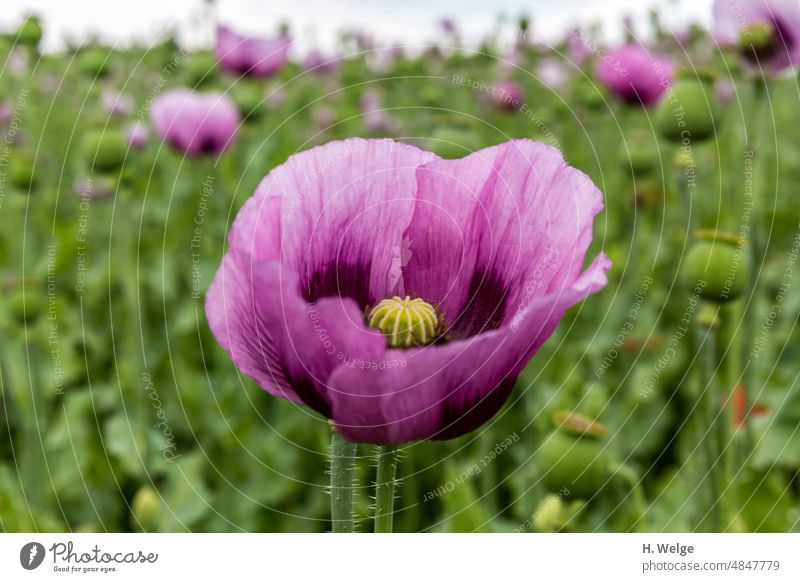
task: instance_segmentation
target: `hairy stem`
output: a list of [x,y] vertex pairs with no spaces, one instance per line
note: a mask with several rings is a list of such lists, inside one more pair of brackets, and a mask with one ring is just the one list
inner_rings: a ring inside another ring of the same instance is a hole
[[332,429],[331,440],[331,479],[330,483],[332,532],[337,533],[350,533],[354,532],[353,497],[354,490],[353,483],[354,464],[357,445],[346,440],[339,431]]
[[394,506],[396,483],[396,474],[399,461],[398,448],[393,445],[377,446],[377,468],[375,502],[374,533],[391,533],[393,529]]

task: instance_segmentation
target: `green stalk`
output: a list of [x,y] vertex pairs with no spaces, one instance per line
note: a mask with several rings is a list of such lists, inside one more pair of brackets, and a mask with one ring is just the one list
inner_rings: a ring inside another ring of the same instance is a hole
[[332,532],[337,533],[354,533],[353,495],[354,491],[353,483],[354,465],[357,445],[346,440],[339,431],[332,427],[331,438],[331,478],[330,483]]
[[699,397],[707,435],[700,444],[704,454],[707,473],[707,484],[702,522],[703,528],[710,532],[721,532],[722,512],[721,501],[724,495],[721,470],[721,451],[718,447],[719,443],[718,436],[720,417],[718,391],[715,387],[715,372],[717,367],[716,346],[716,306],[706,303],[701,308],[697,323],[700,355],[701,361],[698,367],[702,390]]
[[393,445],[376,446],[377,467],[375,505],[374,528],[375,533],[391,533],[393,529],[394,506],[397,468],[399,461],[398,448]]
[[[754,185],[753,190],[753,207],[749,226],[747,250],[749,251],[749,278],[747,302],[744,306],[742,329],[743,336],[741,361],[744,390],[744,410],[749,410],[748,393],[755,390],[758,377],[756,361],[751,355],[758,322],[759,275],[761,260],[766,250],[761,234],[761,210],[760,197]],[[758,155],[757,146],[767,87],[767,80],[760,76],[754,82],[750,124],[747,130],[747,139],[746,150],[752,157],[753,184],[758,183],[756,174]],[[746,422],[745,427],[745,443],[752,442],[751,434]],[[741,457],[744,451],[740,450],[737,457]]]

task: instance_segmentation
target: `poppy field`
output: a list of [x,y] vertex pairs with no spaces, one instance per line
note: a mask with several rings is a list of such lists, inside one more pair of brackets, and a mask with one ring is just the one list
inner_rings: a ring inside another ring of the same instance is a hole
[[719,1],[709,25],[668,26],[655,12],[647,30],[618,23],[625,39],[611,42],[597,27],[572,28],[545,42],[525,18],[500,19],[478,44],[462,40],[457,17],[445,19],[425,46],[390,44],[361,31],[343,31],[335,50],[301,50],[291,26],[268,22],[256,36],[219,24],[209,47],[187,47],[165,32],[150,44],[84,42],[42,52],[43,24],[32,15],[0,39],[0,532],[781,532],[800,531],[800,282],[800,126],[800,6],[778,0]]

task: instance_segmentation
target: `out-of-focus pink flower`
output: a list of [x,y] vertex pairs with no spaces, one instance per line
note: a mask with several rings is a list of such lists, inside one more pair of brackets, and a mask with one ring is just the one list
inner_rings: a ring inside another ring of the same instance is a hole
[[760,39],[761,47],[744,51],[745,57],[756,66],[773,73],[781,72],[800,63],[800,3],[796,0],[741,0],[734,2],[727,0],[716,0],[713,9],[714,20],[713,31],[714,38],[719,44],[737,45],[745,34],[754,37],[764,34],[768,37]]
[[732,81],[725,79],[721,79],[715,82],[714,87],[715,95],[719,102],[724,105],[730,103],[734,96],[736,91],[735,86]]
[[522,89],[519,84],[509,80],[501,80],[496,84],[491,93],[493,105],[497,108],[508,111],[513,111],[519,109],[522,105],[524,101],[524,94]]
[[269,77],[278,72],[287,62],[291,38],[285,35],[272,39],[242,35],[237,33],[227,26],[219,26],[217,34],[216,56],[222,68],[231,73],[256,77]]
[[11,51],[6,60],[5,65],[6,69],[15,77],[20,77],[29,71],[29,60],[27,54],[21,50],[16,48]]
[[335,117],[331,108],[324,105],[314,109],[312,116],[313,124],[319,128],[328,128],[334,121]]
[[104,110],[110,115],[118,117],[122,117],[129,113],[133,107],[133,99],[128,95],[109,89],[104,89],[101,95],[101,100]]
[[241,120],[236,106],[230,98],[220,93],[200,93],[185,89],[176,89],[166,92],[157,98],[152,107],[151,116],[155,128],[159,136],[178,150],[189,156],[199,156],[205,154],[219,154],[226,149],[234,137]]
[[334,58],[328,58],[319,51],[315,49],[309,52],[306,57],[304,63],[305,69],[317,73],[329,73],[338,69],[339,65],[338,59]]
[[440,28],[445,34],[452,35],[458,35],[458,27],[456,21],[453,17],[448,16],[440,19],[438,23]]
[[591,55],[591,51],[584,41],[583,33],[579,28],[575,28],[570,31],[566,41],[568,57],[573,64],[580,67]]
[[8,123],[12,117],[13,113],[13,107],[10,101],[6,100],[7,101],[0,102],[0,125],[4,125]]
[[553,58],[546,58],[541,61],[537,68],[537,75],[541,81],[553,89],[561,89],[566,85],[568,78],[568,74],[561,62]]
[[365,124],[368,130],[373,133],[385,133],[393,131],[396,127],[396,123],[393,117],[382,108],[381,98],[377,90],[369,89],[361,98],[360,103]]
[[146,125],[140,121],[136,121],[125,127],[124,134],[131,149],[140,149],[144,147],[148,141],[150,136],[150,133]]
[[655,104],[672,84],[675,65],[667,55],[651,54],[640,44],[628,44],[602,54],[596,65],[596,72],[599,79],[607,88],[625,102],[632,103],[640,102],[646,106]]

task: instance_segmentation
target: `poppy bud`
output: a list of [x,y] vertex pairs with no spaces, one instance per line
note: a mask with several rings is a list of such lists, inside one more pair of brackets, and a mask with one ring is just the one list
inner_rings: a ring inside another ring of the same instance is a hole
[[780,47],[776,34],[780,34],[770,22],[763,20],[749,23],[741,27],[739,31],[738,45],[740,51],[744,57],[756,63],[773,57]]
[[565,502],[563,497],[571,495],[567,489],[564,489],[555,494],[550,494],[544,497],[535,510],[533,517],[533,524],[537,531],[544,533],[552,533],[567,530],[574,524],[574,521],[586,506],[586,502],[582,500],[576,500]]
[[198,52],[192,54],[187,58],[186,65],[186,71],[189,84],[195,87],[199,87],[208,84],[216,78],[217,74],[217,60],[213,54],[206,52]]
[[42,300],[42,295],[34,289],[29,288],[28,290],[19,289],[12,293],[8,298],[9,311],[20,325],[31,325],[43,311],[44,306]]
[[656,112],[655,120],[656,126],[661,135],[669,141],[677,143],[706,140],[715,134],[715,112],[717,108],[716,96],[712,83],[696,78],[682,78],[676,82],[661,101]]
[[161,511],[161,500],[157,492],[151,486],[143,486],[138,490],[133,499],[131,506],[133,516],[143,530],[148,531],[156,530],[157,519]]
[[103,78],[110,72],[110,51],[98,47],[86,49],[79,54],[78,61],[78,68],[84,75],[94,78]]
[[127,152],[127,143],[125,138],[119,131],[97,131],[89,134],[84,141],[84,152],[88,161],[92,164],[93,168],[102,172],[110,172],[118,168],[124,163]]
[[39,18],[34,15],[29,15],[26,19],[20,26],[17,31],[16,38],[16,42],[23,45],[37,50],[42,37],[42,27]]
[[576,498],[590,498],[604,486],[609,476],[609,463],[602,438],[607,432],[607,428],[601,424],[579,414],[560,411],[553,416],[557,427],[543,441],[537,456],[543,484],[551,491],[556,492],[567,488]]
[[264,110],[265,96],[262,90],[256,86],[240,81],[234,85],[231,95],[233,100],[243,119],[250,121],[258,119],[262,114]]
[[9,170],[9,175],[10,181],[13,185],[22,190],[30,190],[36,183],[35,162],[34,164],[35,156],[34,152],[24,150],[15,152],[12,159]]
[[719,303],[737,299],[744,293],[747,283],[748,262],[744,248],[744,242],[733,235],[715,232],[702,231],[697,235],[702,238],[695,243],[686,256],[683,271],[683,278],[685,285],[699,294],[704,299]]
[[643,176],[651,174],[658,166],[660,162],[659,152],[657,146],[654,136],[646,132],[630,132],[625,138],[623,142],[619,145],[618,155],[625,168],[630,170],[634,176]]

